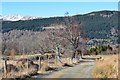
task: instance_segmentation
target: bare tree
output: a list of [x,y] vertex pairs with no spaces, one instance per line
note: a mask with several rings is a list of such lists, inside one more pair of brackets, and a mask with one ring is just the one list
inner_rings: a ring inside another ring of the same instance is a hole
[[65,32],[63,36],[65,37],[63,38],[66,38],[69,42],[71,46],[71,48],[73,51],[72,59],[76,57],[75,56],[77,52],[78,48],[79,50],[81,36],[80,30],[80,26],[78,24],[74,24],[70,27],[67,27]]
[[80,46],[83,46],[81,44],[83,43],[84,37],[83,39],[84,36],[82,28],[82,25],[79,21],[78,23],[76,19],[75,21],[75,18],[67,16],[66,18],[65,16],[66,20],[66,25],[65,29],[64,29],[62,34],[60,35],[63,37],[68,41],[71,47],[70,48],[73,52],[71,59],[73,60],[74,57],[75,59],[78,52],[79,52],[81,58],[82,56],[82,52],[81,54]]
[[[49,38],[48,39],[50,47],[51,50],[56,53],[56,62],[58,62],[58,61],[62,63],[61,60],[61,53],[62,49],[63,45],[62,47],[63,37],[61,37],[61,34],[62,30],[58,28],[57,29],[53,29],[48,31]],[[56,27],[57,27],[57,26],[56,25]]]
[[[82,35],[83,35],[81,24],[82,23],[78,23],[75,19],[76,18],[70,17],[65,18],[67,19],[66,22],[67,22],[66,25],[65,24],[63,28],[59,28],[55,29],[55,28],[51,30],[49,30],[49,38],[50,36],[49,40],[53,43],[50,44],[54,46],[53,48],[56,53],[57,56],[58,54],[58,60],[60,58],[59,54],[60,56],[60,49],[61,51],[60,46],[66,48],[64,47],[68,48],[73,51],[73,53],[71,59],[76,58],[76,56],[78,51],[78,49],[80,53],[80,46],[83,46],[79,44],[82,43],[83,39]],[[82,54],[79,55],[82,56]]]

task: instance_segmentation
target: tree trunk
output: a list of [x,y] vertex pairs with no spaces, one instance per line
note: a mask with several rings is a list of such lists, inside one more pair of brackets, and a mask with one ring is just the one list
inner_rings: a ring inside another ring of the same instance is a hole
[[49,61],[50,55],[47,55],[47,59],[48,65],[49,67]]
[[56,64],[58,61],[62,63],[60,59],[60,48],[58,47],[56,47]]
[[29,64],[28,59],[27,57],[27,70],[29,68]]
[[72,61],[75,57],[76,53],[74,52],[72,55],[72,59],[71,57]]
[[41,70],[41,57],[39,57],[39,70]]

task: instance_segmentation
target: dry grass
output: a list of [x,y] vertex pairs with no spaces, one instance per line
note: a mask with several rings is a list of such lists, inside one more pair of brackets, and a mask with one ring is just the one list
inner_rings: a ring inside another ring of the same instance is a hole
[[[118,79],[120,80],[120,71],[118,74]],[[118,62],[120,63],[120,53],[119,55]],[[119,63],[118,66],[118,70],[120,70],[120,65]]]
[[105,59],[96,61],[96,65],[93,71],[93,77],[96,78],[118,78],[118,55],[106,55],[108,56],[103,56],[103,58]]
[[66,60],[66,58],[62,58],[60,63],[60,61],[59,60],[56,64],[54,60],[48,63],[48,61],[43,61],[42,64],[41,71],[37,71],[41,73],[42,71],[44,73],[46,71],[53,70],[57,68],[61,68],[64,67],[65,64],[71,65],[72,64],[70,60],[70,59],[67,58]]
[[[77,60],[75,60],[72,62],[70,58],[62,58],[60,63],[58,60],[57,64],[55,64],[55,60],[46,61],[48,60],[41,61],[41,70],[38,70],[38,73],[42,74],[43,72],[43,74],[47,71],[54,70],[60,68],[61,68],[67,65],[68,66],[74,64],[72,63],[77,63]],[[27,69],[26,67],[22,66],[23,65],[19,63],[19,64],[15,62],[17,61],[10,60],[6,62],[9,64],[12,64],[16,66],[16,67],[22,69],[20,71],[16,72],[12,71],[8,73],[7,74],[8,79],[9,78],[13,78],[21,76],[28,75],[35,71],[35,70],[31,68]],[[35,61],[33,62],[39,65],[39,61]],[[2,74],[4,75],[1,77],[5,78],[6,76],[6,74]]]
[[4,78],[8,77],[6,78],[12,78],[23,77],[28,76],[32,74],[35,74],[37,72],[33,67],[27,68],[26,65],[20,64],[21,63],[16,63],[16,61],[9,60],[8,62],[7,60],[7,64],[11,64],[17,67],[15,68],[18,68],[18,71],[15,71],[13,70],[9,72],[6,73],[8,74],[4,73],[0,74],[3,75],[0,77]]
[[7,78],[5,77],[10,78],[11,78],[24,77],[25,75],[28,76],[33,73],[34,75],[34,69],[32,68],[28,68],[30,69],[25,69],[21,71],[17,72],[12,71],[7,73],[8,74],[3,74],[2,78]]

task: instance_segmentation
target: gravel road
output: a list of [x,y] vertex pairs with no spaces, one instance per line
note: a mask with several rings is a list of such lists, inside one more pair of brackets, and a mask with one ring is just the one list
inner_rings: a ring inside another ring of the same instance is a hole
[[61,70],[48,75],[41,77],[44,78],[92,78],[92,70],[94,67],[95,62],[93,61],[89,61],[91,62],[84,62],[74,66],[75,67],[69,67]]

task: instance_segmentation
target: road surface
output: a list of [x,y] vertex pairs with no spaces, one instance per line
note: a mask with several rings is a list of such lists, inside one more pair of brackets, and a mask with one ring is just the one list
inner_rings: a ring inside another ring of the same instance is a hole
[[84,62],[74,66],[75,67],[69,67],[56,72],[54,72],[48,75],[41,77],[44,78],[92,78],[92,71],[94,67],[95,62],[93,61],[89,62]]

